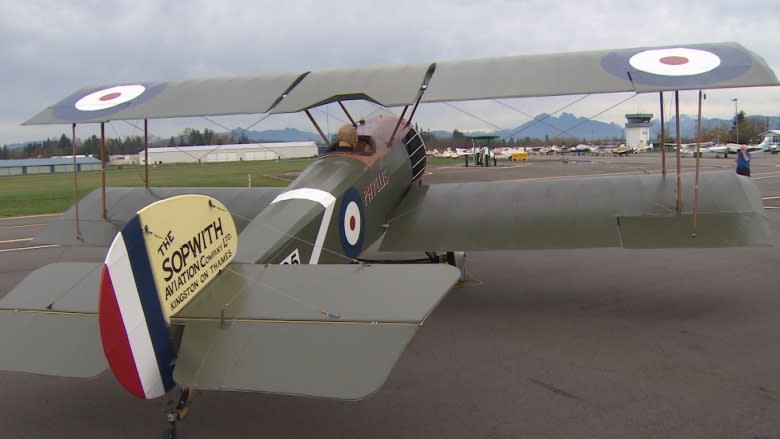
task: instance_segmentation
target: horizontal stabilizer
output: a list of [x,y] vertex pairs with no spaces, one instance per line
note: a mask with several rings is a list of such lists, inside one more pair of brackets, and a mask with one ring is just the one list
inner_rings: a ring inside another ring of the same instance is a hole
[[97,290],[102,264],[90,263],[56,263],[40,268],[29,275],[13,290],[0,301],[0,370],[69,377],[88,378],[104,372],[107,368],[100,342],[96,312]]
[[264,392],[348,399],[359,399],[370,395],[384,383],[393,366],[421,323],[459,278],[459,270],[445,265],[295,265],[265,266],[246,264],[232,264],[186,307],[172,318],[172,323],[185,326],[174,374],[177,384],[185,387]]

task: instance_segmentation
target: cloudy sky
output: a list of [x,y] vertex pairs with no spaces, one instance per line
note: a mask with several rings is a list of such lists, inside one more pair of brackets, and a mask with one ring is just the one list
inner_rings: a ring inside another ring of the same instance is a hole
[[[349,0],[310,1],[222,0],[159,1],[147,0],[27,0],[1,2],[0,9],[0,145],[35,140],[70,132],[69,126],[19,126],[23,121],[84,86],[91,85],[299,71],[511,55],[534,54],[688,43],[735,41],[762,56],[772,69],[780,75],[780,0],[630,1],[466,0],[391,1]],[[625,112],[658,112],[658,95],[635,97],[608,110],[631,95],[595,95],[572,104],[579,96],[514,100],[507,102],[514,110],[494,101],[428,105],[419,110],[416,120],[423,128],[472,130],[516,127],[540,112],[551,113],[561,108],[576,115],[623,124]],[[707,92],[704,116],[730,118],[734,113],[734,97],[746,114],[780,115],[780,87]],[[185,127],[222,131],[224,127],[248,127],[261,117],[250,116],[150,122],[150,132],[167,138]],[[304,116],[273,116],[254,126],[254,130],[294,127],[313,131]],[[337,108],[327,108],[316,114],[322,124],[333,131],[342,120]],[[140,133],[129,123],[112,121],[106,132],[111,137]],[[696,92],[683,92],[682,113],[695,114]],[[79,126],[79,137],[93,134],[95,126]],[[376,109],[360,107],[354,110],[365,116]]]

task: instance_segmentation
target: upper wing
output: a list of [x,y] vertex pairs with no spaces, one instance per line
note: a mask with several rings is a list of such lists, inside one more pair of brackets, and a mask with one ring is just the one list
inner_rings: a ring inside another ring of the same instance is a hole
[[150,83],[108,85],[81,89],[29,120],[24,124],[50,124],[100,122],[115,120],[213,115],[295,112],[337,100],[366,99],[384,106],[410,105],[423,91],[422,102],[433,102],[576,94],[729,88],[779,85],[777,78],[761,57],[734,43],[719,43],[678,46],[650,47],[556,54],[504,57],[407,65],[344,69],[319,72]]
[[[445,184],[413,187],[394,213],[380,251],[416,251],[585,248],[606,247],[643,248],[754,246],[772,245],[772,237],[758,189],[750,179],[740,177],[731,172],[701,174],[699,205],[694,238],[693,188],[682,195],[682,210],[679,214],[675,208],[676,176],[659,174],[555,179],[522,180],[482,183]],[[684,174],[683,187],[692,188],[694,175]]]
[[35,239],[35,243],[47,244],[108,246],[125,223],[142,208],[156,201],[178,195],[187,194],[200,194],[214,197],[227,207],[233,216],[234,221],[239,232],[285,188],[260,188],[106,188],[107,216],[103,219],[101,196],[100,190],[96,190],[87,195],[78,202],[78,214],[81,236],[76,237],[76,206],[70,208],[57,220],[50,223]]

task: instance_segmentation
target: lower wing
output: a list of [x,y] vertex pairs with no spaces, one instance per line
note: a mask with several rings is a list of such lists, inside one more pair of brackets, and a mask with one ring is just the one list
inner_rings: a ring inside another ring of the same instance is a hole
[[683,174],[682,181],[681,211],[676,210],[676,176],[656,174],[542,179],[415,186],[392,215],[380,251],[492,250],[586,248],[609,247],[640,248],[761,246],[772,245],[772,237],[758,189],[751,180],[729,172],[701,174],[698,208],[694,216],[694,174]]

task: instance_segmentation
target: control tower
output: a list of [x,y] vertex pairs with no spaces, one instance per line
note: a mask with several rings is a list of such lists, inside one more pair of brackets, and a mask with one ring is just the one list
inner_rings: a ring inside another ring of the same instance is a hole
[[626,114],[625,116],[627,120],[625,127],[625,132],[626,146],[632,148],[645,149],[650,147],[649,137],[650,135],[650,124],[653,114],[647,113],[636,113],[634,114]]

